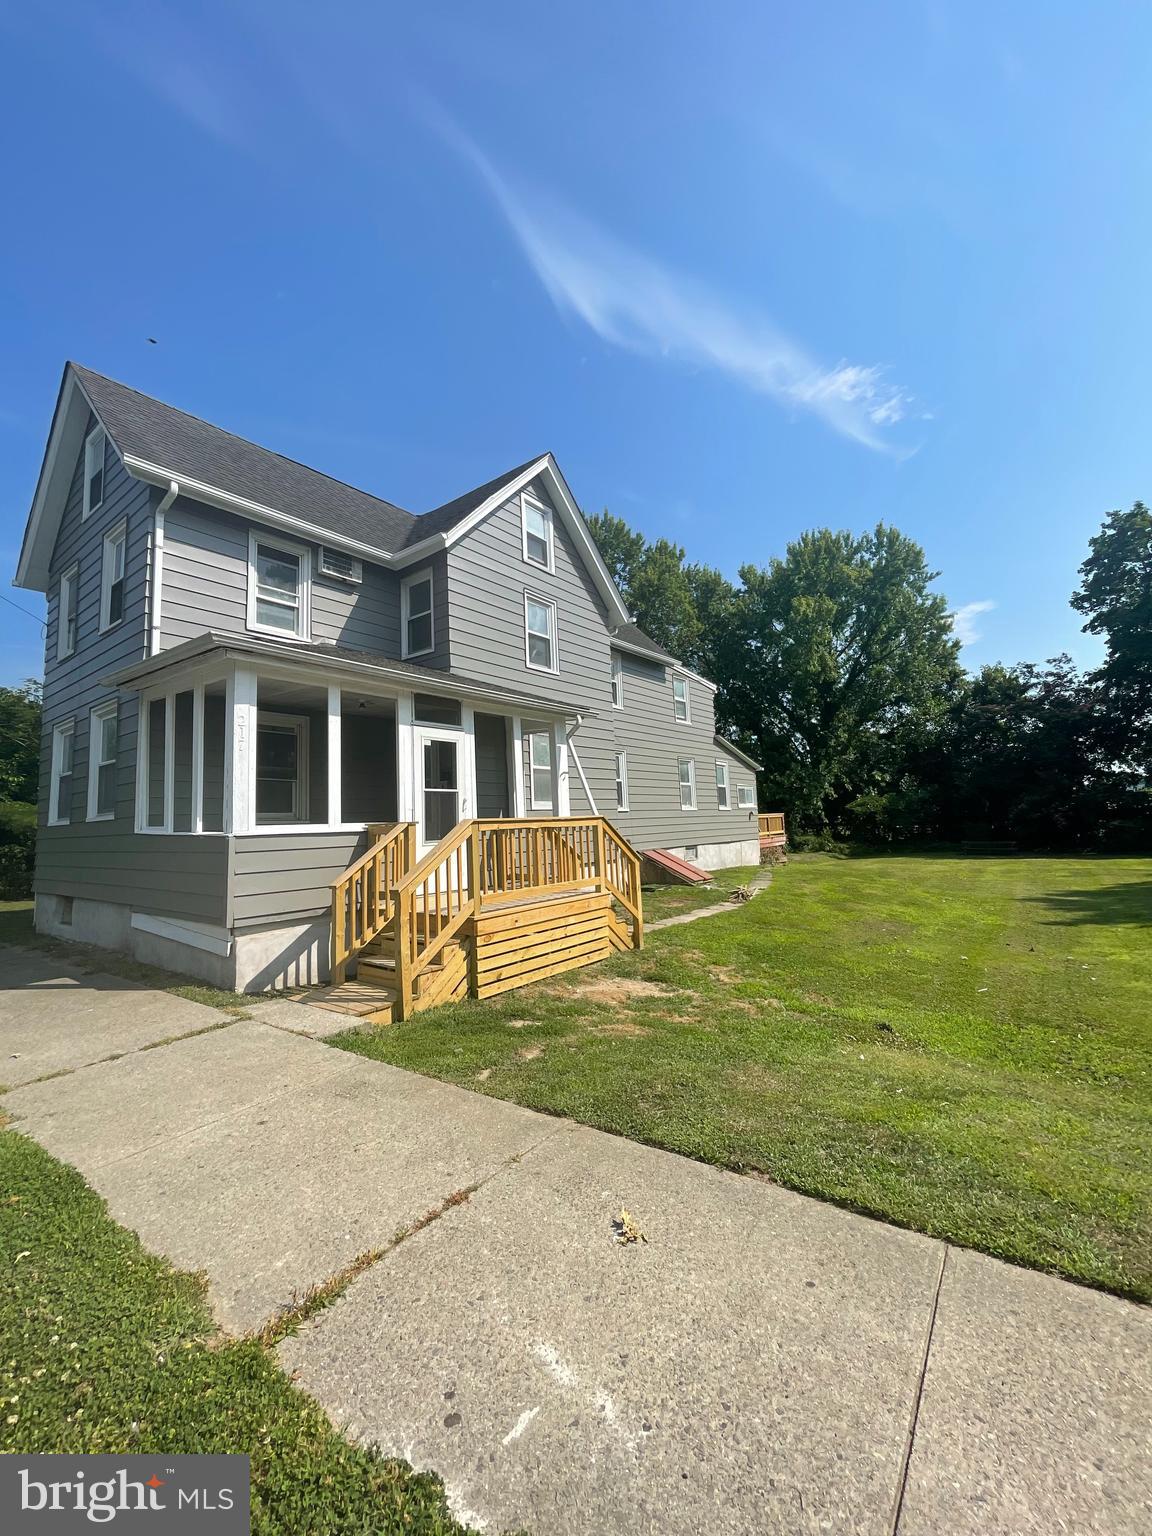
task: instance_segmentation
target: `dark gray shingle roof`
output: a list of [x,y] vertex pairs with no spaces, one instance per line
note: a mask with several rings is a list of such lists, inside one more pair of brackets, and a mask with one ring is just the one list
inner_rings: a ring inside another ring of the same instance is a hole
[[420,516],[408,540],[409,545],[425,537],[448,530],[463,520],[479,507],[504,484],[516,477],[546,455],[538,456]]
[[611,638],[618,640],[649,654],[654,658],[670,662],[675,660],[665,648],[661,646],[634,623],[624,623],[611,630]]

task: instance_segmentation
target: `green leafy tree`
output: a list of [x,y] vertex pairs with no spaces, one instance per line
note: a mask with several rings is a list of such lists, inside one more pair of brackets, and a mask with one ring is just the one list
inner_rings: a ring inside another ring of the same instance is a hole
[[806,533],[766,567],[744,566],[733,619],[720,646],[728,721],[765,764],[764,788],[769,800],[784,806],[805,827],[824,832],[840,810],[894,771],[903,737],[925,716],[937,711],[959,678],[958,649],[944,599],[928,589],[935,578],[919,545],[894,529],[882,525],[862,536],[825,530]]
[[1107,657],[1093,677],[1101,692],[1100,728],[1105,748],[1118,757],[1132,758],[1147,772],[1152,763],[1152,512],[1140,501],[1127,512],[1115,510],[1108,515],[1100,533],[1090,541],[1090,555],[1079,570],[1083,583],[1071,599],[1073,607],[1087,618],[1083,630],[1104,637]]
[[35,680],[29,680],[19,687],[0,687],[0,801],[20,801],[34,804],[37,798],[39,770],[41,722],[41,687]]
[[699,643],[700,627],[691,585],[684,566],[685,550],[663,538],[650,543],[640,534],[634,532],[620,519],[606,512],[586,520],[591,532],[624,597],[632,617],[643,630],[678,659],[691,660]]

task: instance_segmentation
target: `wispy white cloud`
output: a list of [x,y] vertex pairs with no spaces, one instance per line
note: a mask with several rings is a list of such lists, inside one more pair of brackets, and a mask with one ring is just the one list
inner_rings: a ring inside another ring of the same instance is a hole
[[962,647],[968,646],[982,638],[982,631],[976,627],[976,621],[979,615],[993,610],[997,604],[989,600],[980,600],[963,605],[951,613],[952,626],[955,635]]
[[538,191],[526,192],[501,173],[471,140],[434,108],[428,112],[438,130],[475,169],[503,213],[532,268],[559,310],[577,316],[607,343],[715,369],[776,400],[787,409],[813,413],[840,434],[872,449],[903,457],[913,450],[897,445],[886,434],[915,409],[908,393],[888,380],[884,367],[840,361],[832,367],[822,364],[763,315],[739,309],[696,280],[679,273],[622,242],[564,204]]

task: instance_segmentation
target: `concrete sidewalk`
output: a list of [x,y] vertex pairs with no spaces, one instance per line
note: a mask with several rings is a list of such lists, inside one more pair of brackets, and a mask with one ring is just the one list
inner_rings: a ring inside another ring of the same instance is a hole
[[[270,1003],[246,1020],[18,1088],[2,1099],[16,1126],[77,1166],[151,1249],[207,1275],[211,1302],[226,1329],[251,1330],[367,1254],[375,1256],[341,1298],[280,1345],[281,1361],[346,1430],[443,1477],[457,1515],[491,1531],[518,1527],[547,1536],[776,1532],[1128,1535],[1152,1526],[1146,1431],[1152,1409],[1152,1320],[1145,1309],[849,1214],[813,1200],[332,1049],[297,1032],[310,1010]],[[66,1048],[76,1063],[95,1059],[56,964],[24,962],[24,985],[0,994],[0,1054],[14,1035],[29,1047],[21,997],[31,998],[42,1061]],[[132,989],[135,1022],[147,1044],[172,1036],[172,997]],[[621,1246],[612,1223],[626,1207],[648,1240]],[[198,1028],[223,1022],[204,1008]]]

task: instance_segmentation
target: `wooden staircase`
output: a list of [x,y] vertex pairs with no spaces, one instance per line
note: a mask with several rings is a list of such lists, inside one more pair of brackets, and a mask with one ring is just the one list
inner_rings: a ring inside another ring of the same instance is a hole
[[348,1014],[365,1023],[387,1023],[469,996],[490,996],[643,944],[639,857],[602,817],[461,822],[419,862],[415,861],[415,827],[409,823],[372,827],[373,846],[333,883],[331,985],[307,993],[302,1002]]

